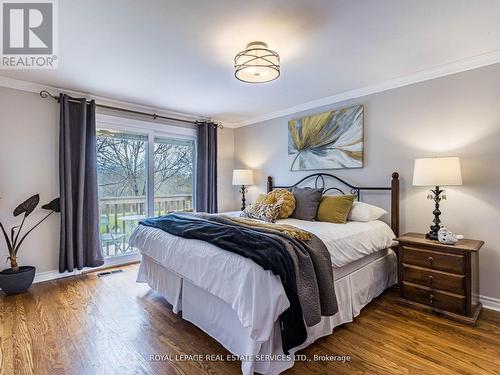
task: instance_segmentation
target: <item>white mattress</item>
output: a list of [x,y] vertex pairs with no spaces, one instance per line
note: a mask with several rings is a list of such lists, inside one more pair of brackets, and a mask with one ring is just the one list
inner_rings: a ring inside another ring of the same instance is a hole
[[336,281],[362,268],[366,265],[373,262],[378,259],[383,257],[387,255],[390,250],[389,247],[385,249],[381,250],[364,257],[341,267],[333,267],[334,280]]

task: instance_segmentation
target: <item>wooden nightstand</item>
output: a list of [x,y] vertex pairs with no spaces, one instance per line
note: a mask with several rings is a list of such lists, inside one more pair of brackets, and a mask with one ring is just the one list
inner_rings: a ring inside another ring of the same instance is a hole
[[466,239],[460,240],[454,245],[445,245],[438,242],[426,239],[424,234],[408,233],[396,239],[399,243],[398,250],[398,263],[400,294],[398,302],[409,306],[416,307],[468,324],[475,325],[482,307],[478,300],[479,287],[478,262],[478,253],[484,242],[482,241]]

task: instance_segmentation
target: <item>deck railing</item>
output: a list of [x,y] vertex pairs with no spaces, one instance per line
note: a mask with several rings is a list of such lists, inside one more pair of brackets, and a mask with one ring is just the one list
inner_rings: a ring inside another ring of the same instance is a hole
[[[139,220],[145,218],[147,213],[145,196],[125,196],[123,197],[100,197],[99,203],[101,235],[103,243],[104,250],[107,256],[121,255],[119,253],[129,253],[135,250],[128,247],[128,239],[133,230],[137,225]],[[188,194],[173,195],[155,196],[154,201],[154,216],[164,215],[171,212],[184,211],[192,211],[192,195]]]

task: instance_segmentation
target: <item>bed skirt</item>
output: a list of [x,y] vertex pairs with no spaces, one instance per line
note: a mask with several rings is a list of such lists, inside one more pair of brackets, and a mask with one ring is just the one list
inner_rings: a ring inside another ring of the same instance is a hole
[[[389,249],[382,256],[335,280],[335,288],[339,309],[338,313],[330,317],[323,317],[320,323],[312,327],[307,327],[308,335],[306,342],[290,351],[291,357],[274,361],[265,359],[279,355],[283,355],[279,322],[275,322],[274,328],[268,340],[261,343],[252,339],[248,328],[241,324],[234,310],[224,301],[155,262],[153,259],[144,255],[138,273],[137,282],[146,283],[166,299],[172,306],[175,313],[182,311],[183,318],[197,326],[220,343],[230,352],[240,358],[249,358],[241,361],[242,374],[249,375],[255,372],[263,374],[279,374],[294,365],[293,355],[296,351],[306,347],[319,338],[331,334],[336,326],[352,321],[371,300],[381,294],[384,290],[397,282],[397,263],[395,253]],[[341,267],[333,273],[343,274]]]

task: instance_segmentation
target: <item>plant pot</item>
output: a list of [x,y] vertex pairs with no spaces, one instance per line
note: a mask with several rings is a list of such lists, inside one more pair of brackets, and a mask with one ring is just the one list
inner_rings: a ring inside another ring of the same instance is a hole
[[0,272],[0,287],[3,292],[8,295],[21,293],[26,291],[32,284],[35,276],[35,272],[36,268],[32,266],[24,266],[20,267],[18,272],[14,272],[12,268],[6,269]]

